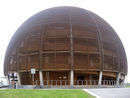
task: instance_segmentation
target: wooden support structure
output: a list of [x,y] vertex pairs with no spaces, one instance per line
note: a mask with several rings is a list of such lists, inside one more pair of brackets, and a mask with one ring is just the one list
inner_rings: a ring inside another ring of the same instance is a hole
[[70,85],[73,86],[74,84],[74,71],[72,69],[70,72]]
[[116,83],[118,86],[120,83],[119,84],[120,80],[120,75],[122,74],[118,73],[117,72]]
[[20,74],[18,73],[17,73],[18,85],[22,85],[21,84]]
[[40,87],[41,86],[45,85],[43,83],[43,74],[41,70],[39,72],[40,83]]
[[99,78],[98,85],[102,85],[102,71],[100,71],[99,76]]
[[[47,84],[52,79],[61,80],[61,76],[63,80],[69,81],[69,85],[73,86],[75,84],[74,80],[83,80],[87,79],[88,80],[97,80],[100,86],[103,79],[111,79],[116,80],[116,75],[114,74],[118,72],[124,75],[127,75],[127,61],[125,51],[123,47],[122,43],[114,30],[101,18],[93,13],[89,11],[78,8],[72,7],[59,7],[55,8],[49,9],[44,12],[44,11],[32,18],[31,18],[16,32],[11,40],[6,53],[4,66],[4,70],[6,77],[9,72],[16,72],[20,73],[21,77],[21,84],[27,84],[31,85],[32,83],[25,80],[32,78],[30,75],[30,69],[35,67],[37,74],[34,76],[35,80],[39,80],[38,85],[44,85],[43,80],[48,81]],[[67,72],[66,79],[63,79],[63,74]],[[119,80],[119,76],[117,74],[117,81]],[[55,76],[51,73],[56,72]],[[86,78],[90,76],[92,78]]]

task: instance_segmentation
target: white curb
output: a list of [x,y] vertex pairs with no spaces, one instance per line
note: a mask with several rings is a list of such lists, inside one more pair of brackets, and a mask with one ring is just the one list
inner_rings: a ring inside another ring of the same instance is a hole
[[88,91],[90,90],[84,89],[83,88],[84,91],[92,95],[93,96],[95,96],[97,98],[102,98],[92,92]]

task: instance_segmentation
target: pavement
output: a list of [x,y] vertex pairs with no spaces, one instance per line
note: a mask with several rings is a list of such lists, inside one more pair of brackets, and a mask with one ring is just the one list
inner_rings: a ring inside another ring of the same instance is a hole
[[98,89],[85,89],[83,90],[93,95],[94,96],[96,96],[98,98],[130,98],[130,88],[102,88]]

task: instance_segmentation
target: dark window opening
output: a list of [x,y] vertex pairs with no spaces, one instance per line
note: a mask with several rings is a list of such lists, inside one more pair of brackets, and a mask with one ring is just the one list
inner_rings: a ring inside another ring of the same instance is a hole
[[84,80],[86,78],[83,76],[79,76],[78,75],[77,80]]

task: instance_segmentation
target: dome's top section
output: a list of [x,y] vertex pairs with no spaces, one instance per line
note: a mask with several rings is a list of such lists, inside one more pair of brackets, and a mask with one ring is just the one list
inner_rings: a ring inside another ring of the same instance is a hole
[[61,23],[69,23],[75,25],[73,24],[84,25],[95,26],[95,23],[96,21],[100,22],[101,25],[103,25],[105,29],[111,29],[112,31],[112,28],[101,18],[95,14],[87,10],[81,8],[73,7],[53,7],[55,8],[50,8],[42,11],[33,16],[26,21],[21,27],[24,27],[24,29],[26,28],[33,27],[37,25],[47,25],[57,23],[57,24],[59,23],[63,24]]
[[[30,18],[22,24],[18,30],[17,30],[12,39],[11,42],[12,44],[16,43],[13,41],[18,39],[17,38],[21,37],[21,34],[31,32],[37,28],[43,27],[43,28],[60,29],[66,29],[68,25],[69,27],[67,28],[70,28],[71,27],[73,31],[76,29],[91,31],[96,32],[101,32],[103,34],[103,38],[107,40],[108,39],[104,36],[108,36],[108,33],[112,32],[110,33],[113,35],[117,34],[115,32],[110,25],[101,18],[95,14],[87,10],[81,8],[66,6],[68,7],[64,6],[66,7],[56,7],[47,9],[40,12]],[[110,36],[113,37],[112,39],[114,39],[114,37],[115,36]]]

